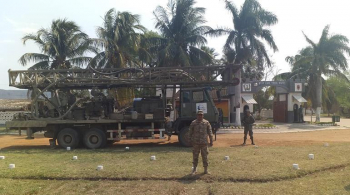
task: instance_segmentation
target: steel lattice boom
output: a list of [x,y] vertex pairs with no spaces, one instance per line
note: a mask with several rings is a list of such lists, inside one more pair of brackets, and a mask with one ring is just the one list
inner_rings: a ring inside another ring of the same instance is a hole
[[[21,89],[32,89],[34,88],[43,89],[49,86],[58,89],[90,89],[94,87],[101,88],[128,87],[151,87],[157,85],[180,85],[186,87],[228,86],[234,86],[238,84],[238,79],[227,79],[226,73],[237,71],[240,67],[238,66],[211,66],[209,67],[192,67],[170,68],[146,68],[138,69],[134,68],[114,69],[91,69],[45,70],[23,70],[15,71],[9,70],[9,85]],[[218,80],[222,75],[224,79]]]

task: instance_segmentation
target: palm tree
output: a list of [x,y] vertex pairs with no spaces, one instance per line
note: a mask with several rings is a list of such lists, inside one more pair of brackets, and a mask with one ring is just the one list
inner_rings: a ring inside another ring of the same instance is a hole
[[[239,12],[237,8],[232,2],[225,0],[227,10],[229,10],[233,17],[233,23],[234,29],[225,28],[208,31],[208,34],[214,36],[229,35],[224,46],[224,53],[229,63],[236,64],[243,64],[250,63],[251,59],[258,59],[258,65],[261,66],[265,63],[272,65],[265,47],[264,41],[272,48],[274,52],[278,50],[271,32],[267,27],[274,25],[278,22],[276,15],[263,9],[257,0],[246,0],[240,10]],[[231,113],[234,113],[234,107],[236,107],[236,125],[240,125],[240,105],[239,105],[241,94],[240,87],[235,87],[235,102],[231,96]],[[241,71],[237,71],[235,77],[241,79]]]
[[205,20],[203,16],[206,8],[198,7],[194,7],[195,1],[193,0],[169,0],[168,7],[166,8],[158,6],[154,12],[154,15],[156,19],[156,28],[160,30],[162,37],[151,40],[154,44],[154,49],[158,54],[158,66],[167,67],[203,66],[212,63],[212,56],[200,48],[208,42],[204,36],[204,33],[212,29],[208,26],[204,26]]
[[320,114],[322,103],[322,93],[325,88],[323,87],[324,81],[321,75],[330,76],[335,75],[344,79],[348,80],[346,76],[341,72],[346,70],[348,66],[347,60],[344,54],[350,55],[350,49],[348,45],[349,41],[345,36],[337,34],[333,35],[329,35],[329,26],[327,25],[323,30],[322,35],[318,43],[313,42],[309,37],[304,34],[306,40],[310,45],[307,49],[308,51],[302,55],[299,55],[293,58],[286,58],[292,61],[293,66],[297,67],[291,74],[309,74],[309,82],[314,87],[314,91],[309,95],[313,95],[315,100],[316,114],[316,122],[320,122]]
[[[142,46],[139,49],[139,59],[141,62],[141,67],[155,67],[157,64],[157,57],[158,53],[157,53],[155,48],[154,48],[151,40],[158,39],[156,38],[161,38],[161,36],[159,33],[152,31],[146,31],[143,35],[142,37],[140,46]],[[152,48],[153,46],[153,50]]]
[[[157,52],[157,65],[161,67],[175,67],[198,66],[204,66],[213,63],[213,57],[208,53],[199,47],[206,45],[207,41],[203,34],[212,29],[208,26],[202,25],[206,22],[203,16],[205,12],[205,8],[199,7],[194,7],[195,1],[193,0],[169,0],[167,8],[158,6],[154,12],[154,15],[156,19],[156,27],[161,33],[162,37],[151,40],[154,46],[151,50]],[[173,91],[172,104],[175,109],[175,100],[176,86],[173,86]]]
[[27,53],[22,56],[19,61],[23,66],[27,65],[31,61],[35,63],[28,69],[64,69],[71,68],[73,65],[78,66],[82,66],[90,61],[91,58],[83,56],[88,51],[93,51],[94,49],[90,45],[90,40],[87,34],[83,33],[78,26],[74,22],[63,19],[58,19],[53,21],[50,29],[41,29],[35,34],[29,34],[25,35],[22,39],[24,44],[29,40],[34,41],[39,47],[42,53]]
[[[215,58],[219,56],[219,55],[215,50],[214,48],[211,48],[207,46],[201,46],[200,49],[205,52],[211,56],[213,65],[219,65],[220,61],[221,60],[217,59]],[[207,64],[210,65],[212,64]]]
[[226,0],[226,9],[230,11],[233,16],[233,23],[234,29],[217,29],[209,31],[208,34],[215,36],[220,36],[228,33],[228,37],[225,43],[224,48],[224,53],[230,55],[231,52],[236,57],[229,62],[231,63],[235,62],[237,64],[246,62],[255,57],[259,58],[259,61],[264,61],[268,64],[272,64],[271,63],[264,44],[261,40],[266,41],[268,45],[272,48],[274,52],[278,50],[271,32],[271,31],[265,27],[275,25],[278,21],[277,17],[274,14],[263,9],[260,4],[257,0],[246,0],[241,8],[240,12],[232,2]]
[[[113,9],[111,9],[104,15],[104,20],[103,27],[98,27],[97,32],[98,38],[92,40],[94,44],[99,50],[96,56],[90,61],[89,65],[93,68],[117,68],[138,67],[142,66],[141,60],[148,60],[151,58],[147,51],[140,47],[146,43],[142,43],[143,37],[142,33],[146,31],[146,28],[140,25],[140,16],[132,14],[128,12],[117,12]],[[134,95],[134,90],[129,88],[118,88],[115,93],[115,90],[108,91],[115,95],[120,106],[124,107],[128,105],[132,102]]]
[[90,61],[90,66],[100,68],[119,68],[134,67],[139,65],[139,61],[138,54],[142,38],[142,33],[146,31],[146,28],[140,25],[140,16],[126,12],[116,12],[115,9],[111,9],[104,15],[104,20],[103,27],[98,27],[97,30],[98,39],[93,39],[95,46],[102,50]]

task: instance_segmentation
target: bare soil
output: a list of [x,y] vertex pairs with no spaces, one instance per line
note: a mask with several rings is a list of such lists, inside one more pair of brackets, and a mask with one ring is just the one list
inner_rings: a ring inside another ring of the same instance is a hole
[[[346,129],[344,130],[328,130],[308,132],[284,133],[274,133],[270,134],[266,133],[258,133],[254,134],[254,140],[258,146],[298,146],[318,144],[328,142],[328,143],[337,142],[350,142],[350,129]],[[43,137],[43,134],[35,134],[35,139],[26,139],[26,136],[10,135],[0,135],[0,148],[34,148],[49,147],[49,139]],[[170,141],[164,140],[128,140],[115,143],[114,146],[115,147],[126,145],[134,145],[157,146],[163,145],[167,146],[174,145],[174,146],[179,145],[178,141],[177,136],[172,136]],[[214,142],[214,147],[230,147],[241,146],[243,139],[243,134],[236,134],[221,134],[217,135],[217,141]],[[248,137],[248,145],[250,144],[249,135]]]

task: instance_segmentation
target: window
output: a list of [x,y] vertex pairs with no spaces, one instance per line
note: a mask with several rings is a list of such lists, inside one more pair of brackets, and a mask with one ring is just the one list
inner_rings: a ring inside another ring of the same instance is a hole
[[190,92],[188,91],[182,91],[183,101],[183,103],[190,103]]
[[196,102],[202,102],[204,100],[203,95],[203,91],[194,91],[192,95],[193,95],[192,98],[193,96],[193,101]]

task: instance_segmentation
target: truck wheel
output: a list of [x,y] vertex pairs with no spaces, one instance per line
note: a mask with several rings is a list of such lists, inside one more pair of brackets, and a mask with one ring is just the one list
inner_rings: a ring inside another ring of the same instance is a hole
[[80,141],[78,132],[76,130],[69,128],[65,128],[59,132],[57,138],[58,143],[61,147],[66,148],[68,147],[75,148],[78,146]]
[[178,134],[178,139],[181,145],[186,147],[190,147],[193,145],[190,142],[189,130],[189,126],[187,126],[183,127],[180,131],[179,136]]
[[107,140],[106,135],[102,130],[95,128],[91,128],[86,134],[85,132],[84,138],[84,142],[85,146],[91,149],[93,149],[102,148],[106,146]]

